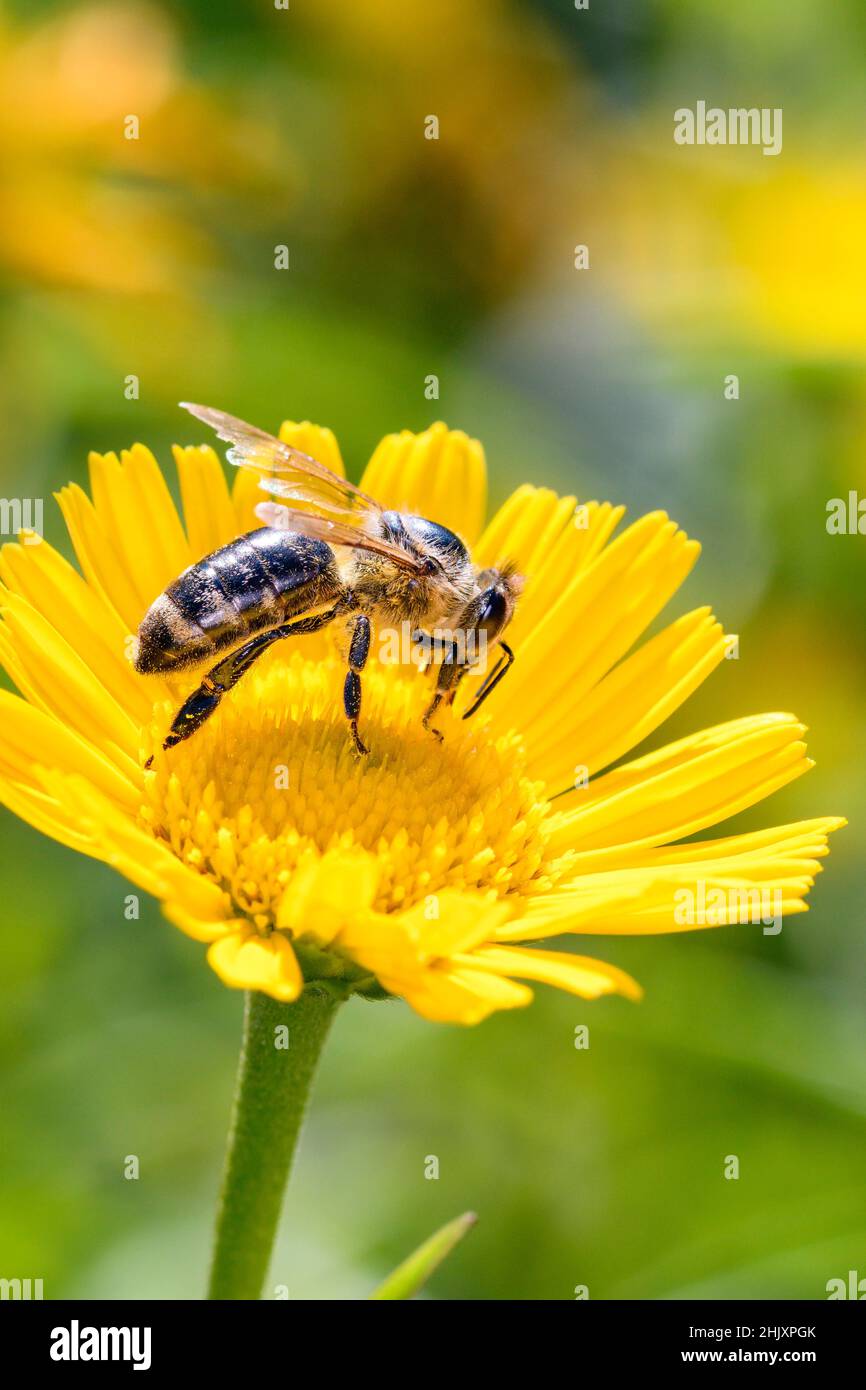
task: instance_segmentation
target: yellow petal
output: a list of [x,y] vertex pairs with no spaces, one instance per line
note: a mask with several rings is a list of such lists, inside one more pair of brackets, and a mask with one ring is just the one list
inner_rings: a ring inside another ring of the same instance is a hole
[[730,722],[679,741],[594,779],[587,787],[572,794],[573,809],[565,811],[551,821],[551,846],[583,851],[623,845],[658,844],[679,839],[717,823],[754,804],[811,767],[801,740],[804,727],[789,714],[770,714]]
[[307,454],[339,476],[345,477],[345,469],[337,440],[332,430],[307,421],[297,422],[287,420],[282,423],[279,432],[279,437],[282,441]]
[[43,791],[0,775],[0,802],[19,818],[50,838],[81,853],[98,858],[98,848],[87,833],[75,823],[75,817],[62,805]]
[[37,546],[6,545],[0,553],[0,576],[8,590],[24,599],[62,636],[75,633],[75,651],[117,703],[138,721],[149,720],[153,701],[152,689],[136,674],[128,657],[130,635],[114,608],[51,546],[44,542]]
[[[501,568],[507,564],[515,567],[524,584],[507,635],[508,644],[518,653],[522,666],[534,635],[540,627],[552,622],[559,624],[550,645],[562,647],[554,659],[561,662],[575,642],[569,604],[562,602],[563,596],[571,593],[578,579],[601,553],[624,513],[624,508],[590,501],[576,508],[576,498],[528,486],[517,489],[493,518],[472,555],[476,565]],[[499,708],[505,725],[510,704],[508,691],[498,691],[485,706],[487,716]],[[483,674],[465,680],[460,703],[468,708],[483,679]],[[513,692],[513,671],[506,682]]]
[[229,899],[217,883],[184,864],[162,840],[156,838],[127,815],[119,814],[116,806],[94,786],[78,776],[65,776],[52,770],[40,769],[37,773],[45,790],[58,804],[67,808],[75,821],[91,839],[94,855],[158,899],[169,902],[180,912],[205,922],[223,920],[231,916]]
[[291,931],[295,937],[312,936],[322,946],[329,944],[347,922],[363,916],[371,907],[377,891],[381,874],[381,866],[375,856],[360,850],[332,850],[319,857],[310,856],[302,862],[292,876],[278,907],[277,926]]
[[583,699],[554,708],[545,724],[535,724],[529,760],[530,772],[543,779],[553,792],[575,784],[576,778],[594,774],[643,741],[681,705],[725,657],[725,636],[709,609],[702,609],[681,617],[617,665]]
[[[138,778],[139,727],[99,681],[67,639],[56,631],[53,626],[24,599],[7,592],[4,597],[3,618],[4,632],[27,680],[29,697],[38,699],[40,706],[71,727],[87,741],[99,749],[131,779]],[[74,632],[69,632],[69,638],[74,642]]]
[[114,760],[104,754],[65,724],[7,691],[0,691],[0,773],[19,785],[42,789],[36,768],[47,766],[64,773],[78,775],[98,788],[115,806],[129,814],[136,814],[141,801],[141,775],[136,767],[131,777],[125,776]]
[[489,946],[478,949],[462,959],[496,973],[527,978],[552,985],[585,998],[593,999],[611,993],[618,993],[635,1000],[642,998],[642,988],[625,972],[607,963],[590,958],[562,952],[501,946]]
[[205,943],[211,943],[221,939],[226,935],[246,929],[248,925],[243,919],[229,918],[206,919],[198,916],[171,902],[163,903],[163,912],[166,918],[192,939]]
[[572,858],[573,873],[583,875],[602,870],[608,871],[630,868],[652,868],[664,865],[693,865],[698,861],[724,867],[763,866],[771,873],[777,872],[780,865],[792,866],[805,873],[815,874],[819,867],[816,861],[829,853],[828,835],[848,824],[843,817],[822,817],[715,839],[652,847],[625,844],[579,854]]
[[[724,839],[642,851],[621,849],[614,855],[578,857],[574,878],[553,891],[528,902],[519,921],[504,924],[497,933],[500,941],[534,940],[566,930],[602,934],[651,934],[689,930],[794,914],[807,910],[805,899],[827,853],[827,835],[845,823],[840,818],[825,818]],[[606,859],[610,867],[596,867]],[[713,915],[705,913],[709,903]]]
[[236,514],[222,465],[213,449],[208,445],[194,447],[174,447],[173,453],[178,470],[186,531],[193,563],[231,541],[239,534]]
[[467,951],[480,942],[494,938],[497,931],[513,914],[515,906],[507,901],[483,898],[477,895],[444,889],[428,902],[422,902],[403,912],[395,915],[395,919],[410,935],[423,959],[430,960]]
[[407,999],[422,1016],[440,1021],[476,1023],[496,1009],[522,1006],[530,1001],[531,991],[479,967],[471,954],[457,955],[494,938],[498,929],[512,915],[514,904],[446,889],[426,903],[419,903],[404,912],[390,915],[371,913],[351,917],[335,943],[354,960],[372,971],[388,991]]
[[471,1025],[480,1022],[499,1009],[524,1007],[532,1001],[532,992],[527,987],[484,971],[459,966],[430,970],[410,978],[385,976],[381,981],[387,989],[405,999],[421,1016],[433,1021]]
[[127,632],[135,633],[143,615],[155,594],[144,598],[135,574],[131,573],[119,550],[112,530],[102,522],[87,494],[76,483],[61,489],[56,496],[65,520],[81,568],[86,579],[116,611]]
[[105,533],[111,537],[120,562],[133,581],[140,603],[138,620],[157,596],[191,563],[193,558],[176,509],[161,471],[152,453],[143,446],[137,444],[122,453],[120,461],[112,454],[91,454],[89,459],[93,499],[97,517]]
[[561,497],[549,489],[537,488],[527,484],[520,487],[510,496],[490,521],[473,550],[474,560],[481,567],[498,567],[509,561],[532,582],[551,550],[563,534],[571,528],[572,543],[577,544],[581,539],[573,525],[576,501],[572,496]]
[[622,658],[674,594],[694,564],[700,549],[661,512],[642,517],[609,545],[564,590],[545,621],[522,641],[513,671],[488,700],[484,711],[498,722],[509,721],[514,707],[521,710],[521,726],[531,739],[536,732],[543,733],[567,716],[595,685]]
[[236,932],[223,937],[212,944],[207,951],[208,962],[225,985],[235,988],[260,991],[279,1001],[291,1002],[299,996],[303,988],[303,978],[291,944],[279,931],[263,937]]
[[[575,509],[574,498],[559,498],[533,488],[533,511],[541,510],[542,523],[539,531],[522,538],[503,527],[502,541],[490,546],[483,537],[478,549],[477,562],[500,567],[508,561],[513,562],[524,579],[524,586],[508,634],[509,644],[522,651],[527,639],[559,609],[565,615],[568,605],[560,602],[580,574],[586,571],[603,549],[624,513],[624,508],[590,502]],[[492,534],[498,523],[495,518],[490,527]],[[575,525],[575,516],[580,518],[581,526]],[[547,498],[547,506],[537,507]]]
[[[518,925],[508,923],[499,935],[503,944],[541,940],[564,932],[599,935],[649,935],[666,934],[758,920],[768,915],[784,917],[808,910],[805,900],[814,880],[806,877],[764,881],[709,875],[705,878],[692,874],[645,877],[636,876],[631,883],[621,875],[587,884],[585,892],[553,894],[530,904]],[[719,897],[723,906],[708,916],[700,904]]]

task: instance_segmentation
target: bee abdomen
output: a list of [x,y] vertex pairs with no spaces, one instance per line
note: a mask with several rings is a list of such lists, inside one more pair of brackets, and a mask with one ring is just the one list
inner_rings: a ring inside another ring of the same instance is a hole
[[197,664],[263,630],[277,626],[290,617],[328,601],[342,589],[333,551],[324,542],[266,528],[243,535],[184,571],[151,606],[140,625],[134,663],[140,673],[165,673]]

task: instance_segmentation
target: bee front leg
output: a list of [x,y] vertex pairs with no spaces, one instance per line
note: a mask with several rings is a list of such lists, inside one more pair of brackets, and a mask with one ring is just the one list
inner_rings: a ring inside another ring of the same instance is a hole
[[362,688],[360,673],[364,667],[368,658],[371,639],[371,627],[369,617],[363,613],[354,618],[349,654],[349,670],[346,676],[344,687],[344,708],[355,748],[358,753],[364,755],[369,752],[358,734],[358,720],[361,708]]
[[493,668],[486,676],[471,705],[462,716],[464,720],[472,717],[508,672],[515,659],[514,651],[505,642],[500,641],[500,646],[504,655],[499,657]]

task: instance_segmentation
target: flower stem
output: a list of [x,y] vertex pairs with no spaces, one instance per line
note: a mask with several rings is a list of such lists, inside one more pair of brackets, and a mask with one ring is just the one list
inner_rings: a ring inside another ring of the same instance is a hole
[[259,1299],[267,1271],[285,1190],[315,1068],[339,1000],[327,992],[307,989],[293,1004],[283,1004],[257,991],[247,992],[242,1046],[217,1221],[208,1299]]

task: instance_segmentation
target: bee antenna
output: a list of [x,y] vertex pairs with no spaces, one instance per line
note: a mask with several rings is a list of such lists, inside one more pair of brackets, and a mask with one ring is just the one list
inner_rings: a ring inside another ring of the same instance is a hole
[[518,573],[518,566],[516,561],[509,559],[502,564],[499,571],[501,577],[515,595],[519,595],[525,586],[525,576]]

